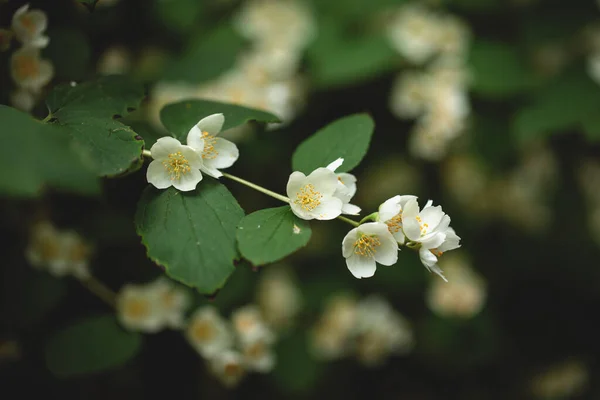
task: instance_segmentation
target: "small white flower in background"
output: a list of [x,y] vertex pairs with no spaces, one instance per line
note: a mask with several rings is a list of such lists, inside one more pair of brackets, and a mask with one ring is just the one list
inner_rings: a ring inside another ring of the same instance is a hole
[[405,236],[402,227],[402,219],[403,209],[408,201],[416,199],[418,197],[411,195],[402,195],[404,196],[397,195],[387,200],[381,204],[378,211],[377,222],[385,223],[397,242],[402,245],[405,243]]
[[[354,175],[347,173],[338,173],[336,174],[338,181],[336,190],[333,195],[343,201],[342,212],[343,214],[358,215],[361,211],[360,207],[349,203],[356,192],[357,188],[356,183],[357,179]],[[333,173],[343,163],[344,159],[339,157],[338,159],[329,164],[326,168],[331,170]]]
[[177,139],[170,137],[164,137],[157,140],[150,150],[153,160],[148,167],[147,172],[147,181],[159,189],[163,189],[173,186],[177,189],[183,191],[190,191],[195,189],[197,185],[202,179],[202,175],[200,169],[202,166],[202,158],[193,148],[181,144]]
[[47,46],[49,42],[49,38],[43,35],[48,23],[46,14],[40,10],[29,10],[29,4],[26,4],[18,9],[13,16],[12,21],[12,29],[17,39],[25,46],[36,48],[43,48]]
[[184,325],[185,312],[190,303],[190,299],[188,296],[186,291],[175,284],[167,278],[161,277],[147,286],[148,290],[156,292],[157,300],[159,306],[163,317],[163,322],[166,327],[177,329],[183,327]]
[[446,280],[441,270],[437,265],[438,258],[445,252],[460,247],[460,237],[458,237],[453,229],[449,227],[450,221],[450,217],[443,212],[441,206],[432,206],[432,201],[429,201],[420,211],[417,199],[411,199],[405,205],[402,217],[403,230],[406,237],[409,241],[419,245],[419,255],[422,263],[429,271],[434,272]]
[[132,66],[132,54],[129,49],[122,45],[112,45],[101,54],[96,67],[98,73],[104,75],[125,74],[131,70]]
[[242,356],[239,352],[232,350],[225,350],[216,354],[208,360],[209,362],[209,367],[212,373],[227,387],[233,387],[237,385],[245,375],[246,371],[244,365]]
[[391,353],[404,354],[412,349],[414,342],[413,333],[406,319],[394,310],[387,301],[378,296],[371,296],[364,299],[358,304],[357,317],[354,334],[356,338],[356,354],[360,361],[369,366],[380,365]]
[[310,344],[311,350],[316,358],[329,360],[339,358],[347,354],[350,350],[350,339],[355,327],[357,315],[357,303],[354,297],[344,294],[337,294],[332,296],[327,300],[324,311],[316,325],[311,332],[310,339]]
[[272,349],[272,345],[276,337],[267,329],[262,329],[254,334],[253,337],[241,341],[240,345],[244,363],[247,369],[264,373],[272,370],[275,365],[275,355]]
[[567,399],[579,397],[588,387],[590,383],[590,373],[589,368],[581,359],[569,359],[559,363],[548,366],[545,370],[534,376],[530,383],[530,389],[534,397],[542,399]]
[[150,333],[155,333],[163,329],[164,325],[164,318],[160,304],[160,300],[157,291],[148,289],[147,285],[137,285],[129,284],[122,287],[117,295],[116,304],[117,317],[122,325],[128,330],[145,332]]
[[59,231],[50,222],[44,221],[33,226],[31,234],[30,243],[26,250],[26,256],[29,262],[35,267],[48,270],[52,275],[59,277],[71,275],[79,279],[86,279],[89,275],[89,258],[91,254],[91,247],[76,233],[72,231]]
[[215,307],[209,306],[205,306],[198,309],[191,317],[186,328],[185,335],[190,344],[203,356],[209,358],[217,356],[233,346],[234,338],[229,325],[220,315]]
[[449,317],[470,318],[478,314],[482,309],[485,303],[486,297],[486,285],[484,280],[477,272],[472,269],[467,261],[460,253],[447,255],[440,260],[440,264],[443,268],[445,276],[449,279],[447,283],[437,280],[432,280],[426,295],[426,302],[430,309],[436,314],[443,317]]
[[238,338],[241,343],[247,343],[255,341],[258,338],[269,337],[274,338],[274,334],[266,324],[258,307],[254,305],[247,305],[236,310],[231,314],[231,319],[233,326]]
[[291,174],[288,181],[286,190],[287,194],[290,199],[290,205],[292,210],[295,215],[302,219],[309,220],[315,219],[324,220],[330,220],[336,218],[342,213],[343,201],[334,195],[338,189],[338,179],[335,173],[327,168],[318,168],[307,176],[301,172],[296,171]]
[[430,90],[429,81],[424,73],[415,71],[408,71],[399,75],[394,81],[390,96],[390,109],[395,115],[401,118],[414,118],[418,117],[425,112],[430,94]]
[[225,120],[223,114],[213,114],[202,119],[194,126],[190,130],[187,136],[187,145],[193,148],[202,158],[201,170],[207,174],[215,178],[220,178],[222,174],[219,169],[227,168],[234,164],[240,155],[237,146],[229,140],[217,137],[221,130]]
[[10,100],[12,106],[22,111],[26,112],[30,112],[36,104],[37,100],[36,96],[30,91],[22,88],[18,88],[11,93]]
[[20,87],[35,92],[41,90],[44,86],[50,82],[54,74],[54,69],[52,65],[49,61],[40,58],[40,50],[33,47],[24,47],[12,53],[11,60],[11,75],[15,83]]
[[423,63],[436,54],[442,32],[438,16],[421,6],[409,5],[399,9],[387,29],[387,34],[391,44],[398,52],[411,62],[418,64]]
[[263,271],[261,275],[257,290],[257,302],[266,323],[270,326],[276,329],[283,329],[291,326],[295,317],[301,309],[302,303],[302,297],[300,291],[289,270],[274,266],[273,268],[268,268]]
[[372,222],[363,224],[351,230],[344,238],[342,244],[342,252],[346,260],[347,267],[356,278],[364,278],[373,276],[376,270],[376,263],[388,266],[396,264],[398,256],[398,245],[395,238],[389,230],[386,224],[379,222]]

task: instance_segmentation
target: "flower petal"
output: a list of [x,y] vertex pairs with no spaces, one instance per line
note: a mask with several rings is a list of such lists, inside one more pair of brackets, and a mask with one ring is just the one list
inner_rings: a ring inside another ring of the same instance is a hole
[[402,222],[404,233],[410,240],[416,240],[420,239],[421,232],[419,222],[415,219],[418,215],[418,204],[417,200],[411,200],[406,203],[403,211],[402,218]]
[[170,177],[167,171],[160,160],[153,160],[149,165],[147,169],[147,181],[154,186],[159,189],[163,189],[167,188],[171,186],[173,182]]
[[196,151],[200,153],[204,150],[204,141],[203,137],[202,132],[195,124],[188,133],[186,140],[187,145],[191,147]]
[[344,160],[343,158],[338,158],[338,159],[330,163],[326,168],[334,172],[335,172],[335,170],[341,166]]
[[372,277],[376,270],[376,263],[374,259],[370,257],[362,256],[354,254],[346,259],[346,263],[349,270],[355,277],[359,279],[363,278]]
[[352,204],[347,203],[342,205],[342,213],[344,214],[353,215],[357,215],[361,212],[361,208],[357,206]]
[[389,235],[377,236],[381,244],[376,250],[374,257],[375,261],[383,265],[390,266],[396,263],[398,259],[398,245],[396,241],[390,233]]
[[442,210],[441,206],[437,206],[435,207],[427,207],[423,209],[420,213],[420,217],[423,224],[428,224],[428,231],[430,232],[436,229],[445,214]]
[[203,164],[200,168],[202,172],[203,172],[212,177],[217,179],[224,175],[217,169],[209,166],[205,164]]
[[229,167],[235,163],[239,156],[239,151],[236,145],[232,142],[228,140],[220,138],[217,138],[214,144],[214,149],[218,156],[212,159],[208,158],[203,161],[207,166],[220,169]]
[[382,222],[386,222],[394,217],[401,211],[400,198],[401,196],[397,195],[387,200],[379,206],[378,214],[379,212],[378,220]]
[[173,186],[177,189],[181,191],[191,191],[195,189],[197,185],[203,178],[202,174],[199,170],[195,169],[191,169],[190,171],[185,174],[182,174],[179,180],[173,180]]
[[428,269],[437,263],[438,259],[437,258],[430,250],[423,247],[419,250],[419,254],[421,261],[425,267],[429,268]]
[[224,115],[220,113],[218,114],[213,114],[204,118],[199,121],[196,125],[202,132],[206,132],[212,136],[217,136],[220,132],[224,123]]
[[194,169],[198,169],[202,168],[203,162],[201,155],[191,147],[186,145],[181,145],[179,149],[178,149],[186,159],[188,161],[190,168]]
[[180,150],[181,144],[178,140],[172,137],[167,136],[158,139],[154,145],[150,148],[151,154],[153,159],[158,160],[162,159],[167,158],[169,154],[176,152]]
[[291,200],[295,199],[297,194],[302,186],[306,185],[306,177],[303,173],[298,171],[294,171],[290,176],[287,183],[286,190],[287,195]]
[[314,217],[319,220],[330,220],[335,218],[339,216],[342,212],[343,202],[339,199],[335,197],[329,197],[331,198],[321,200],[321,204],[312,210],[312,214],[316,216]]
[[338,180],[336,174],[330,170],[326,168],[318,168],[306,177],[306,184],[313,184],[318,192],[325,196],[332,196],[336,190],[338,184]]
[[354,243],[356,242],[358,234],[358,228],[353,228],[355,229],[350,230],[344,238],[342,242],[342,253],[345,258],[347,258],[354,254]]

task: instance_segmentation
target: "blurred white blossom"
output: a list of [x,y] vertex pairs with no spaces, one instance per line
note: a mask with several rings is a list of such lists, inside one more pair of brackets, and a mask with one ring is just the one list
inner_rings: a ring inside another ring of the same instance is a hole
[[203,356],[209,358],[218,356],[228,349],[232,348],[234,341],[234,337],[229,323],[220,316],[217,309],[211,306],[205,306],[196,310],[188,322],[185,332],[186,337],[189,343]]
[[302,305],[302,298],[300,290],[288,269],[278,266],[276,267],[266,268],[261,274],[256,296],[258,305],[267,324],[275,329],[284,329],[291,326]]
[[29,245],[26,250],[26,255],[29,262],[35,267],[48,270],[52,275],[59,277],[71,275],[79,279],[84,279],[89,277],[89,260],[91,253],[91,246],[87,243],[74,231],[58,231],[49,221],[42,221],[37,223],[32,227]]
[[15,83],[21,88],[26,89],[34,93],[39,92],[44,86],[50,82],[54,74],[54,68],[50,62],[41,58],[39,49],[32,47],[24,47],[12,53],[11,60],[11,75]]
[[443,282],[439,280],[432,280],[426,295],[426,302],[430,309],[439,316],[446,317],[470,318],[478,314],[484,306],[487,294],[485,281],[477,272],[472,269],[464,255],[460,253],[454,253],[444,257],[439,261],[449,282]]
[[310,339],[311,351],[316,358],[327,360],[336,359],[348,355],[352,349],[350,340],[356,324],[357,314],[357,302],[355,298],[346,294],[338,293],[328,298],[323,312],[316,324],[311,331]]
[[548,366],[547,368],[532,378],[530,385],[531,392],[536,398],[545,399],[559,399],[572,398],[583,393],[589,384],[589,373],[588,368],[580,359],[571,359],[563,362]]
[[43,34],[47,27],[48,21],[45,12],[36,9],[34,10],[29,10],[29,4],[26,4],[17,10],[13,16],[11,26],[16,38],[26,47],[35,48],[43,48],[47,46],[49,42],[49,38]]
[[226,350],[216,354],[208,360],[210,370],[226,387],[235,387],[242,379],[246,373],[246,369],[243,363],[243,357],[239,352],[232,350]]

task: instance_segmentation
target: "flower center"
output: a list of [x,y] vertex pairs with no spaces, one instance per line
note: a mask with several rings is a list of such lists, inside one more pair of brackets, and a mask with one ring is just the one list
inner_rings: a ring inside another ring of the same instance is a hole
[[396,233],[400,231],[402,228],[402,211],[400,211],[400,212],[386,222],[387,227],[388,225],[388,230],[392,233]]
[[204,148],[202,154],[202,158],[209,159],[213,159],[217,157],[219,153],[214,147],[217,141],[217,138],[205,131],[203,131],[202,136],[204,140]]
[[148,302],[144,300],[138,299],[133,299],[128,302],[125,307],[125,314],[132,318],[142,318],[149,315],[150,309]]
[[430,252],[435,255],[435,256],[439,258],[440,257],[443,255],[443,252],[437,249],[430,249]]
[[172,180],[180,180],[181,176],[191,171],[191,168],[188,161],[182,153],[179,150],[178,152],[169,154],[167,159],[161,162],[165,168],[168,172]]
[[224,366],[224,371],[225,376],[232,377],[236,377],[242,374],[243,373],[243,369],[242,368],[239,364],[235,363],[229,363]]
[[36,24],[34,20],[31,15],[23,15],[20,19],[22,26],[26,28],[26,29],[29,33],[34,34],[36,31]]
[[211,323],[207,321],[198,321],[194,323],[192,330],[192,336],[199,341],[206,342],[212,340],[215,336],[216,332]]
[[248,358],[255,359],[262,357],[266,352],[266,347],[264,343],[260,341],[253,344],[247,348],[245,349],[244,353]]
[[316,190],[313,184],[307,184],[301,188],[299,192],[296,193],[296,198],[293,202],[306,211],[312,211],[321,204],[322,194]]
[[428,230],[429,226],[427,223],[423,223],[422,219],[418,216],[415,217],[420,227],[420,235],[421,237],[426,235]]
[[30,78],[34,78],[39,75],[39,63],[37,58],[24,55],[19,56],[15,57],[14,62],[14,70],[20,81]]
[[369,236],[362,234],[360,234],[359,238],[355,241],[354,246],[354,253],[361,256],[373,257],[375,254],[377,249],[381,244],[381,243],[377,236]]

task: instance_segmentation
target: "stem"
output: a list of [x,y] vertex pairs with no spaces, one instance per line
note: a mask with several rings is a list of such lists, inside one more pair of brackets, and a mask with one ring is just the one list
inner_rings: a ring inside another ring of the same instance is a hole
[[265,188],[250,182],[243,179],[227,173],[222,172],[223,176],[230,179],[254,189],[274,198],[289,204],[290,200],[289,198],[269,190]]
[[90,276],[90,277],[79,279],[82,285],[86,287],[87,289],[106,303],[110,306],[114,308],[116,307],[116,293],[94,277]]
[[49,113],[42,121],[42,123],[46,123],[50,121],[53,117],[52,113]]
[[151,151],[149,150],[145,150],[145,148],[142,152],[142,155],[147,157],[151,157]]
[[377,215],[378,217],[378,212],[375,212],[366,216],[362,219],[361,219],[359,223],[361,224],[366,222],[367,221],[371,220],[372,221],[376,221]]
[[360,223],[350,219],[341,215],[337,217],[337,219],[341,220],[350,224],[354,226],[354,227],[358,227],[360,224]]

